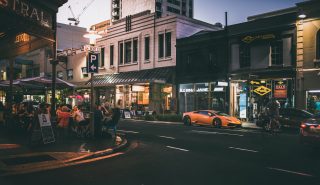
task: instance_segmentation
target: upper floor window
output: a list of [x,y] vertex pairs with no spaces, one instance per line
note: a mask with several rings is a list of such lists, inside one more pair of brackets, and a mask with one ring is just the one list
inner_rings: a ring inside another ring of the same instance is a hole
[[135,39],[133,41],[133,61],[135,64],[138,60],[138,41],[139,40]]
[[131,63],[131,58],[132,47],[131,43],[132,45],[131,41],[127,41],[126,43],[125,41],[125,64]]
[[144,44],[145,42],[144,47],[144,56],[145,60],[149,60],[150,58],[150,37],[145,37],[145,39]]
[[167,57],[171,57],[171,32],[166,32],[168,33],[163,34],[165,33],[159,34],[158,39],[158,54],[159,58],[163,58],[164,56]]
[[123,42],[122,42],[120,43],[119,44],[119,63],[121,66],[124,62],[123,61]]
[[105,63],[105,48],[103,48],[105,47],[101,48],[101,61],[99,67],[104,67]]
[[110,47],[110,66],[113,66],[114,64],[114,47],[112,44]]
[[316,40],[316,58],[319,59],[320,59],[320,28],[317,33]]
[[283,63],[283,45],[282,40],[280,41],[276,41],[271,44],[271,65],[282,65]]
[[240,53],[239,51],[240,59],[240,68],[250,67],[251,61],[251,51],[250,51],[251,49],[249,45],[241,45],[240,48]]
[[68,69],[67,72],[67,80],[72,80],[73,78],[73,69]]
[[119,43],[119,65],[128,64],[137,63],[138,59],[138,38],[133,38],[135,39],[128,40],[123,42],[123,41]]
[[57,71],[57,78],[62,79],[63,79],[63,72],[61,71]]

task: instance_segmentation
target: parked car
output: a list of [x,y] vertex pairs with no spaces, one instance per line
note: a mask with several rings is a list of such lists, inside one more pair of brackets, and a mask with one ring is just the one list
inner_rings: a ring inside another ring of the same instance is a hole
[[314,115],[313,117],[302,122],[300,128],[300,139],[301,143],[306,144],[310,144],[316,146],[320,146],[320,114],[316,114],[318,115]]
[[285,108],[279,110],[279,121],[282,127],[299,128],[302,121],[303,121],[312,117],[313,115],[313,114],[305,110],[298,109],[294,108]]
[[190,125],[194,124],[203,125],[211,125],[215,127],[241,127],[242,124],[240,120],[225,113],[213,110],[198,110],[200,111],[196,111],[188,112],[184,113],[182,118],[185,125]]

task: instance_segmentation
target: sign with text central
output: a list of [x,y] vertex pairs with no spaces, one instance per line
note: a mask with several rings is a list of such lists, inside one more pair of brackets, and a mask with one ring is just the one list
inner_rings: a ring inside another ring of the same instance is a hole
[[99,56],[99,54],[95,53],[89,53],[87,64],[87,72],[90,73],[98,73]]

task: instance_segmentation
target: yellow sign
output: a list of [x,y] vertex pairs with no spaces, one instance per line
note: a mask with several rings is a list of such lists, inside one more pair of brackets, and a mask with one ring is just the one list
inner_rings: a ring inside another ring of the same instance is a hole
[[268,88],[264,86],[260,86],[253,91],[261,96],[263,96],[269,93],[270,91],[271,93],[271,89]]
[[260,82],[254,81],[250,81],[250,84],[255,85],[260,85]]
[[277,37],[273,34],[266,34],[264,35],[259,35],[251,36],[247,36],[242,39],[242,41],[249,44],[250,43],[256,40],[260,40],[259,39],[261,40],[274,39]]
[[285,82],[281,81],[276,82],[280,85],[285,84],[283,83]]
[[17,35],[15,41],[15,43],[26,42],[30,41],[30,36],[28,34],[24,33]]

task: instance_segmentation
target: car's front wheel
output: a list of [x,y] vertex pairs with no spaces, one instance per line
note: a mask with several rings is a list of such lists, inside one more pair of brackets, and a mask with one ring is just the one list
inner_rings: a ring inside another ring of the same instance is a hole
[[219,118],[215,118],[213,121],[212,126],[217,128],[221,128],[222,124],[222,122]]
[[191,120],[189,116],[185,116],[183,120],[184,124],[184,125],[189,126],[191,125]]

